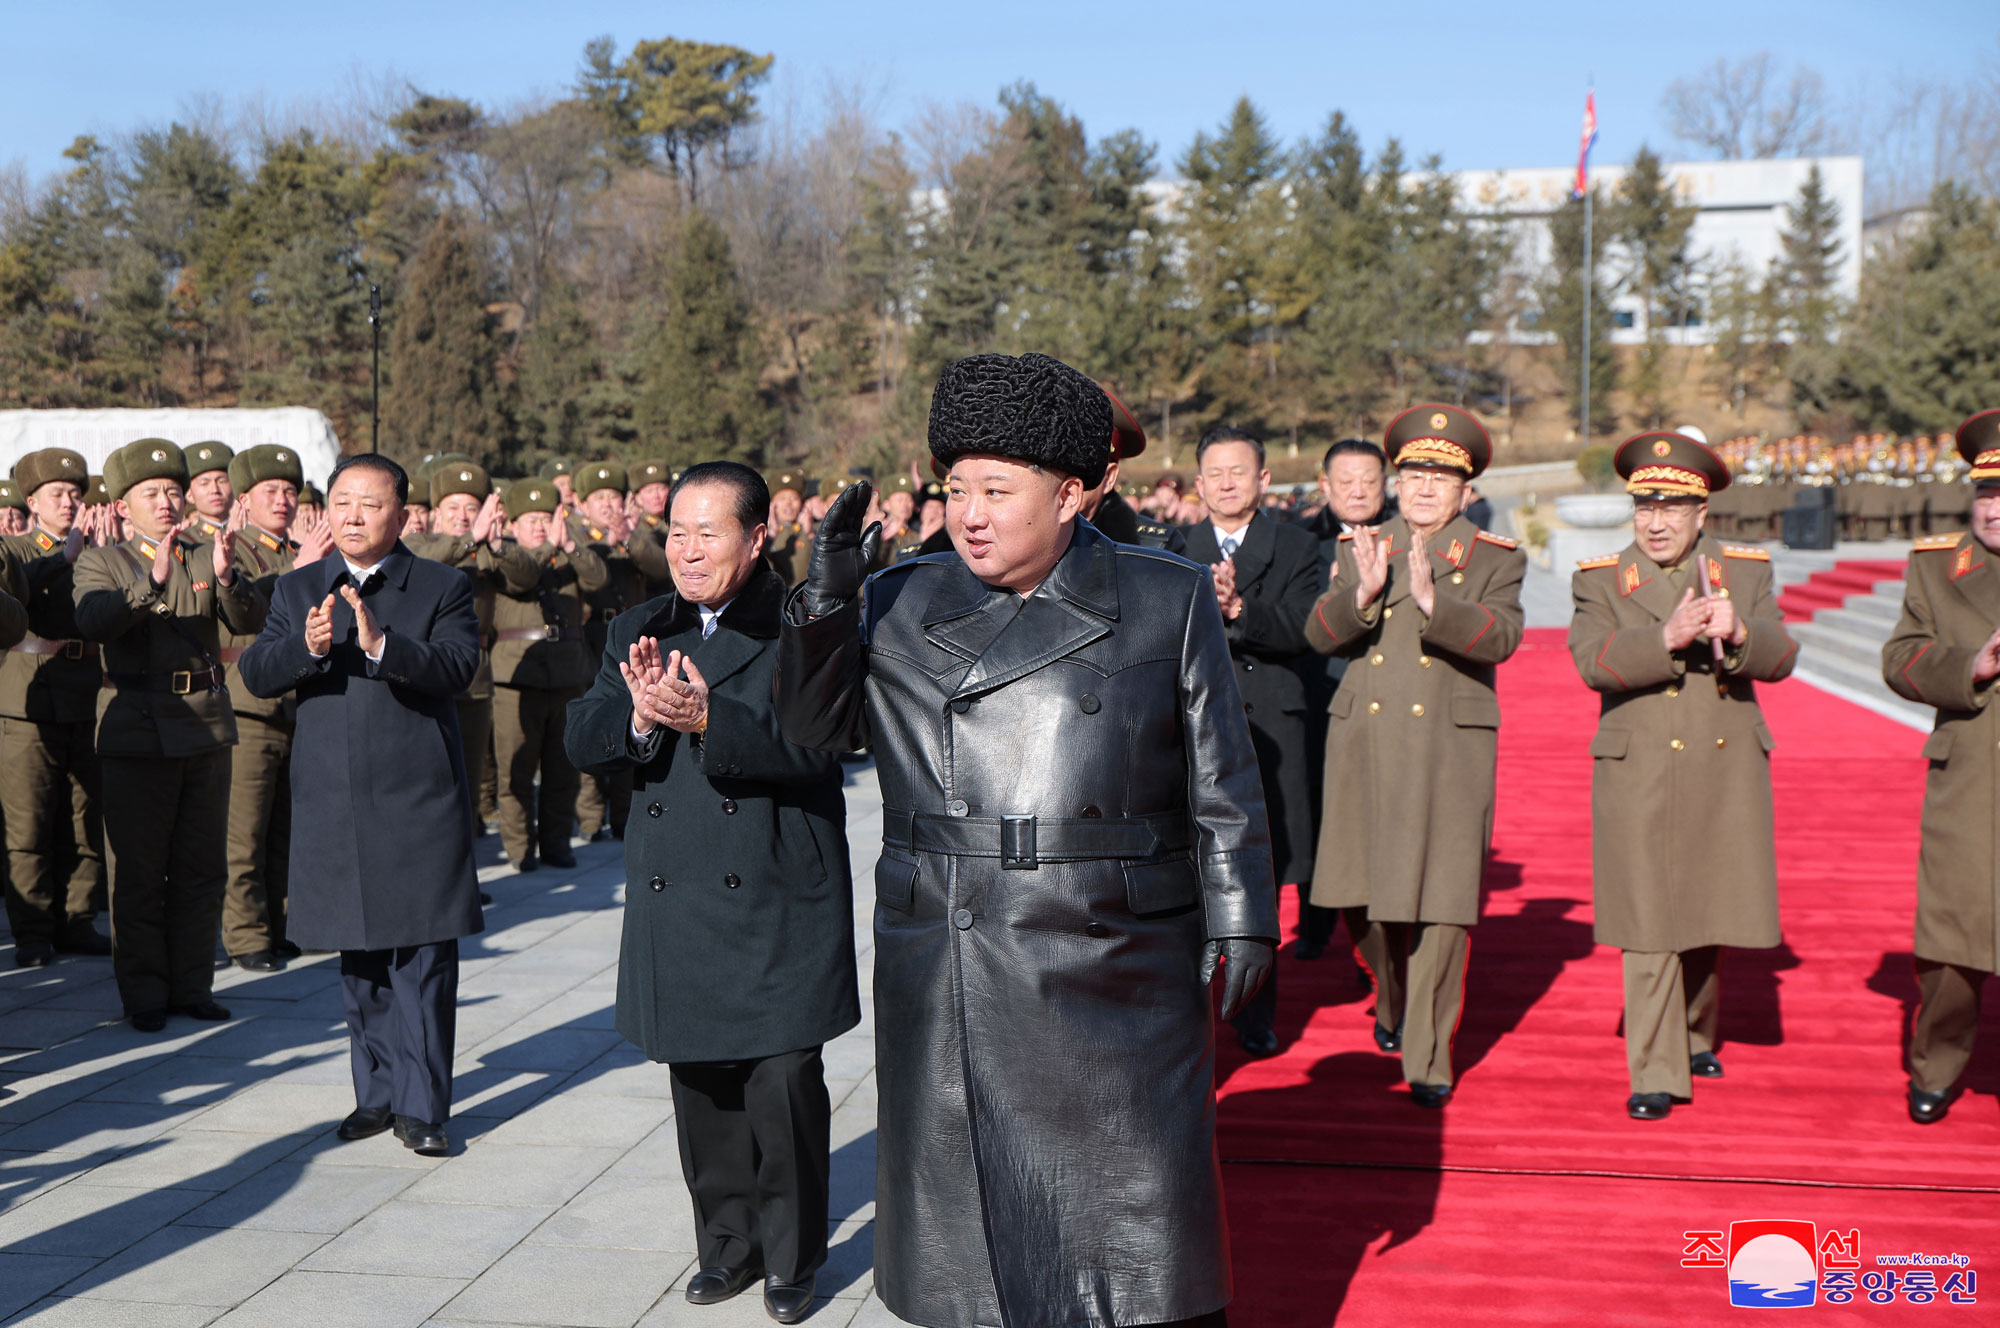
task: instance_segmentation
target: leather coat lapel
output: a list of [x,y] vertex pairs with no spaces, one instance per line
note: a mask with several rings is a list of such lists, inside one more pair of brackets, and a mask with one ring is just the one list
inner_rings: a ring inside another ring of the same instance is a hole
[[1018,679],[1091,642],[1108,635],[1111,629],[1103,620],[1064,601],[1051,585],[1045,584],[1028,597],[1019,610],[977,658],[954,692],[954,699],[996,689]]
[[927,638],[934,644],[973,663],[954,691],[954,699],[1003,686],[1107,635],[1119,612],[1116,585],[1115,544],[1085,523],[1078,522],[1069,548],[1045,581],[1024,603],[1009,590],[987,587],[960,563],[960,574],[971,586],[949,580],[934,596],[925,616]]

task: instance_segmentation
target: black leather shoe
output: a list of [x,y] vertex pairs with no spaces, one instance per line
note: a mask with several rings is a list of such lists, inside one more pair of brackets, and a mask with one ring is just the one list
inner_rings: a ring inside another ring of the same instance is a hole
[[814,1297],[815,1279],[809,1276],[799,1283],[783,1283],[774,1278],[766,1278],[763,1295],[764,1306],[771,1318],[782,1324],[796,1324],[806,1317],[812,1308]]
[[151,1009],[133,1013],[130,1017],[131,1026],[137,1031],[144,1033],[156,1033],[162,1031],[166,1024],[166,1011],[158,1009]]
[[1301,961],[1312,961],[1320,958],[1325,954],[1326,946],[1324,942],[1309,941],[1302,938],[1295,943],[1294,950],[1294,959]]
[[285,964],[274,951],[263,950],[236,956],[234,960],[237,966],[245,970],[257,972],[271,972],[281,970]]
[[524,859],[513,864],[518,873],[530,873],[539,870],[541,863],[535,855],[531,854]]
[[1374,1041],[1380,1050],[1387,1054],[1399,1054],[1403,1044],[1401,1027],[1393,1031],[1384,1029],[1379,1023],[1373,1026]]
[[1410,1085],[1411,1099],[1419,1106],[1432,1109],[1442,1108],[1451,1098],[1453,1091],[1452,1085],[1434,1085],[1414,1083]]
[[54,944],[54,950],[64,953],[88,956],[104,957],[111,955],[111,944],[108,938],[99,933],[88,922],[77,921],[69,924]]
[[407,1148],[423,1156],[445,1156],[449,1150],[449,1141],[443,1127],[398,1114],[394,1116],[394,1128],[396,1136]]
[[542,856],[544,861],[550,866],[563,870],[574,869],[578,864],[576,857],[570,850],[565,849],[559,854],[545,852]]
[[180,1014],[203,1022],[216,1022],[225,1021],[231,1018],[231,1011],[210,999],[192,1003],[170,1006],[169,1013]]
[[755,1269],[712,1268],[700,1270],[690,1278],[685,1291],[685,1297],[689,1303],[700,1305],[714,1304],[733,1298],[746,1288],[758,1275]]
[[15,968],[43,968],[52,963],[54,956],[54,947],[47,942],[33,941],[16,941]]
[[1908,1091],[1908,1111],[1911,1119],[1917,1124],[1931,1124],[1943,1119],[1949,1109],[1949,1092],[1928,1092],[1911,1085]]
[[491,906],[493,902],[493,898],[488,892],[479,891],[479,901],[482,907]]
[[1711,1052],[1703,1052],[1691,1055],[1690,1066],[1691,1073],[1696,1077],[1711,1079],[1724,1078],[1724,1068],[1718,1058]]
[[1672,1100],[1668,1093],[1634,1093],[1627,1100],[1628,1115],[1634,1120],[1663,1120],[1672,1110]]
[[337,1137],[345,1141],[356,1141],[374,1136],[388,1130],[392,1123],[392,1112],[387,1108],[358,1108],[344,1119],[336,1131]]
[[301,947],[287,940],[275,942],[272,947],[273,952],[283,959],[287,960],[300,958],[303,954]]
[[589,836],[589,842],[594,843],[609,842],[614,838],[613,833],[609,827],[600,827]]
[[1272,1029],[1262,1030],[1239,1031],[1238,1036],[1241,1047],[1250,1057],[1262,1059],[1277,1055],[1279,1050],[1279,1039]]

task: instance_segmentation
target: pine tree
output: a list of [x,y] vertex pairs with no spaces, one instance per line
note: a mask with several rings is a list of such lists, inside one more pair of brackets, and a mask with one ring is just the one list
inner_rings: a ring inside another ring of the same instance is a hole
[[637,356],[637,389],[634,416],[641,452],[664,457],[677,468],[702,460],[730,459],[758,465],[778,432],[779,417],[758,383],[764,352],[735,271],[727,236],[716,222],[699,211],[689,214],[655,306],[641,315],[650,321]]
[[456,212],[445,212],[433,225],[410,267],[391,336],[386,369],[387,389],[382,412],[383,451],[412,460],[430,453],[461,450],[491,469],[505,457],[495,370],[498,354],[478,252],[463,220]]
[[1659,156],[1642,145],[1620,185],[1608,230],[1627,256],[1621,284],[1640,299],[1646,335],[1630,389],[1649,426],[1659,428],[1668,410],[1666,329],[1683,325],[1698,312],[1692,287],[1692,268],[1687,251],[1687,242],[1698,208],[1678,202]]
[[1787,329],[1798,346],[1820,346],[1830,340],[1839,314],[1836,286],[1841,259],[1840,220],[1838,204],[1828,195],[1818,164],[1812,165],[1796,200],[1786,208],[1786,226],[1780,236],[1781,252],[1774,274],[1780,282]]

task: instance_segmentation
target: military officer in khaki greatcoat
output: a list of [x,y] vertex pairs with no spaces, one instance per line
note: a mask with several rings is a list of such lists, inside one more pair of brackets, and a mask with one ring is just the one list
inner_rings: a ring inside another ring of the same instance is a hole
[[1480,883],[1493,820],[1499,713],[1493,673],[1520,643],[1524,620],[1520,595],[1527,560],[1511,540],[1479,530],[1464,514],[1470,482],[1490,461],[1491,441],[1477,419],[1453,406],[1424,404],[1399,414],[1386,431],[1385,449],[1398,470],[1399,515],[1341,537],[1332,582],[1306,621],[1306,640],[1319,654],[1348,656],[1350,665],[1329,709],[1323,817],[1313,876],[1312,904],[1367,911],[1348,915],[1376,984],[1376,1041],[1385,1051],[1398,1050],[1416,1104],[1441,1108],[1452,1092],[1451,1043],[1461,1012],[1470,928],[1480,917]]
[[[566,707],[593,680],[596,664],[586,651],[583,633],[584,595],[603,589],[608,577],[603,560],[587,546],[577,544],[558,511],[559,493],[551,480],[522,480],[509,488],[504,502],[517,545],[535,561],[540,575],[532,591],[503,593],[495,601],[495,644],[492,651],[495,745],[499,775],[500,825],[505,852],[519,870],[534,870],[542,863],[567,869],[577,863],[569,845],[580,779],[562,747]],[[534,782],[540,772],[539,799]]]
[[[231,750],[230,808],[228,822],[228,880],[223,905],[222,934],[225,951],[240,968],[260,972],[277,970],[301,952],[286,936],[292,803],[289,773],[296,704],[291,696],[269,699],[253,696],[237,674],[236,664],[258,634],[232,631],[222,628],[219,657],[227,670],[230,702],[236,720],[237,742]],[[298,454],[288,447],[266,444],[247,449],[228,463],[228,486],[238,497],[244,515],[234,539],[236,566],[268,602],[277,578],[332,551],[327,531],[303,549],[290,536],[304,479]]]
[[227,1019],[229,1012],[212,1000],[213,953],[227,874],[226,842],[232,746],[238,736],[219,653],[219,623],[242,635],[260,630],[267,603],[233,562],[235,535],[226,528],[214,544],[187,539],[182,498],[187,471],[180,450],[165,439],[141,439],[118,450],[107,461],[106,486],[116,512],[136,533],[121,544],[84,550],[75,567],[76,622],[84,639],[102,644],[108,689],[101,693],[97,737],[102,773],[105,833],[111,856],[113,969],[124,1010],[138,1031],[159,1032],[172,1011],[203,1020]]
[[29,632],[10,647],[0,665],[0,803],[5,813],[9,875],[7,907],[19,967],[42,967],[60,950],[102,956],[111,948],[94,924],[105,890],[99,767],[95,747],[95,716],[102,678],[98,648],[81,640],[75,621],[73,569],[100,517],[86,517],[82,499],[88,476],[85,458],[69,449],[49,448],[25,454],[15,466],[15,478],[35,521],[29,532],[4,537],[7,552],[19,561]]
[[1936,726],[1922,749],[1929,763],[1923,812],[1914,949],[1920,1001],[1909,1042],[1909,1115],[1920,1124],[1942,1119],[1973,1051],[1984,980],[2000,968],[2000,854],[1994,841],[2000,822],[2000,705],[1994,695],[2000,672],[2000,410],[1987,410],[1968,419],[1956,433],[1960,452],[1972,466],[1971,530],[1920,539],[1909,559],[1902,618],[1883,650],[1883,676],[1897,694],[1937,709]]
[[1719,947],[1767,948],[1780,943],[1769,753],[1774,741],[1761,716],[1754,684],[1788,677],[1798,654],[1775,604],[1768,552],[1704,536],[1707,497],[1731,482],[1726,463],[1708,447],[1679,433],[1648,432],[1628,440],[1616,453],[1616,467],[1635,500],[1635,542],[1620,554],[1582,561],[1574,575],[1570,650],[1585,684],[1602,694],[1600,727],[1591,744],[1596,940],[1624,950],[1624,1025],[1631,1090],[1626,1109],[1634,1119],[1657,1120],[1691,1096],[1691,1077],[1720,1078],[1724,1069],[1714,1053],[1720,1006]]

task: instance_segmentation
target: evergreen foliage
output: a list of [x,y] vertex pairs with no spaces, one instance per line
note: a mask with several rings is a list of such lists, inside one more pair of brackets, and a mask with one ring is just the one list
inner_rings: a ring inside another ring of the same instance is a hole
[[460,213],[448,210],[432,225],[408,272],[387,357],[381,450],[408,462],[439,452],[465,452],[489,470],[504,473],[508,459],[495,370],[498,357],[479,252]]

